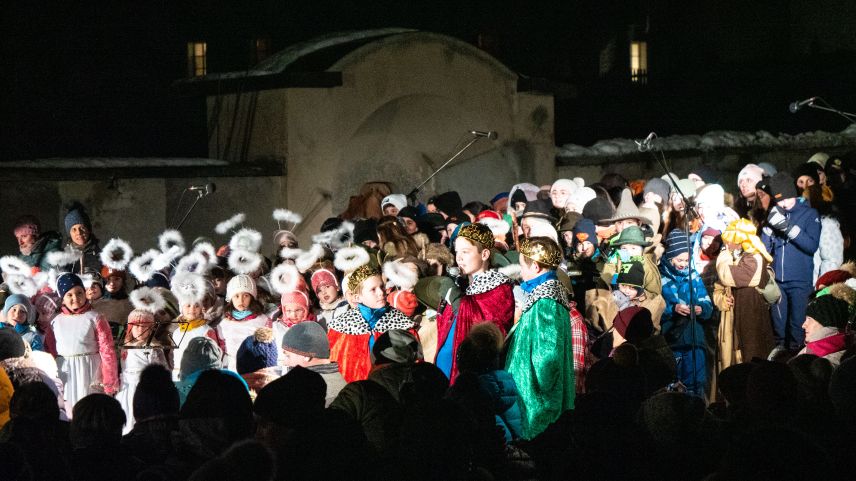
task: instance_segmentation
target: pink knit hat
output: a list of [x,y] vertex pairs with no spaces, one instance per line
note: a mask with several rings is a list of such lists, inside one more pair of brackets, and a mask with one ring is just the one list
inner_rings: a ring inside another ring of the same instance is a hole
[[307,295],[303,292],[299,290],[295,290],[282,294],[281,299],[281,305],[286,306],[290,304],[295,304],[302,307],[308,311],[309,309],[309,299]]
[[315,271],[312,275],[310,280],[313,292],[317,292],[319,287],[327,285],[331,285],[338,289],[339,287],[338,283],[334,274],[330,270],[321,268]]

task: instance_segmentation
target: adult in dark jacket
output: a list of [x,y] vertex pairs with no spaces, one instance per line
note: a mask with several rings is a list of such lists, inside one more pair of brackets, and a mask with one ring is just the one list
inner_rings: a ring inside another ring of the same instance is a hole
[[42,271],[46,271],[50,269],[47,259],[47,253],[60,250],[62,241],[60,234],[54,231],[42,232],[39,220],[35,217],[31,215],[25,215],[16,220],[13,232],[17,240],[19,248],[19,255],[17,257],[32,267],[37,267]]
[[804,343],[804,332],[801,326],[805,320],[805,312],[809,297],[813,290],[812,278],[814,265],[813,256],[819,245],[821,224],[817,211],[809,206],[804,199],[798,197],[794,182],[790,175],[779,172],[769,180],[773,201],[777,204],[771,208],[763,230],[762,240],[773,259],[773,270],[782,295],[781,300],[772,307],[773,328],[776,344],[790,350],[798,350]]
[[663,336],[656,334],[650,311],[644,307],[632,306],[620,311],[613,320],[614,334],[625,340],[636,347],[640,367],[645,375],[645,390],[647,396],[675,381],[677,377],[676,361],[668,344]]
[[100,243],[93,233],[91,221],[83,206],[78,203],[73,203],[68,208],[64,221],[66,232],[69,237],[66,247],[74,250],[78,254],[78,259],[68,268],[73,272],[82,272],[84,268],[89,268],[96,272],[100,272],[102,267],[100,259]]

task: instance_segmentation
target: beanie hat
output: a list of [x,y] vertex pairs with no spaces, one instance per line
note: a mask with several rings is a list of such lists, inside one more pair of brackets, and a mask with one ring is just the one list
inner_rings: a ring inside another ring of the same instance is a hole
[[666,247],[663,257],[668,261],[677,256],[684,253],[689,253],[689,244],[687,240],[686,231],[679,229],[673,229],[668,234],[665,241]]
[[241,344],[238,349],[236,356],[236,369],[239,374],[251,373],[265,368],[277,365],[278,349],[274,341],[274,337],[272,329],[268,328],[258,328],[253,335],[247,337]]
[[182,355],[180,366],[179,378],[184,379],[196,372],[211,369],[220,369],[222,366],[222,352],[218,345],[210,338],[206,336],[200,336],[190,340]]
[[418,301],[416,296],[413,292],[405,290],[396,290],[388,294],[387,301],[389,305],[405,314],[406,316],[411,317],[414,313],[418,305]]
[[679,188],[682,194],[689,199],[695,197],[697,190],[696,184],[692,180],[684,178],[686,179],[679,179],[676,183],[677,189],[672,188],[672,192],[677,193]]
[[138,308],[133,310],[128,314],[127,321],[127,325],[135,325],[152,324],[155,320],[153,311]]
[[586,204],[597,196],[596,192],[592,188],[588,187],[581,187],[574,192],[570,197],[572,203],[574,207],[574,211],[581,214]]
[[670,187],[667,181],[659,177],[655,177],[648,180],[643,190],[643,195],[651,192],[661,197],[663,203],[668,202]]
[[136,420],[141,421],[155,416],[170,415],[178,415],[180,405],[178,392],[169,371],[164,367],[158,364],[151,364],[144,369],[140,375],[138,384],[133,397],[133,413]]
[[80,277],[73,273],[63,273],[58,277],[57,282],[57,292],[61,299],[64,298],[65,294],[73,288],[78,286],[84,289],[84,285]]
[[511,199],[512,203],[526,203],[529,201],[525,191],[520,189],[514,191],[511,195]]
[[771,195],[773,198],[773,202],[777,202],[786,199],[797,197],[797,194],[794,179],[787,173],[783,172],[779,172],[772,177],[771,177],[769,182]]
[[326,359],[330,357],[330,349],[328,337],[323,327],[317,323],[311,322],[302,322],[295,325],[286,332],[282,340],[281,348],[286,351],[311,358]]
[[231,301],[234,296],[239,293],[249,293],[255,300],[257,297],[257,290],[255,282],[249,275],[241,274],[231,278],[227,284],[226,297],[227,302]]
[[282,293],[280,301],[281,305],[284,306],[291,304],[295,304],[299,306],[304,308],[308,314],[309,308],[309,300],[307,294],[300,290],[293,290],[288,292]]
[[13,230],[14,235],[17,237],[27,235],[39,236],[40,232],[40,223],[36,217],[29,215],[25,215],[16,220]]
[[820,182],[818,171],[818,164],[813,162],[811,163],[804,163],[799,165],[794,169],[793,174],[793,178],[796,180],[803,176],[811,177],[815,184],[819,184]]
[[740,180],[745,178],[750,180],[753,184],[758,182],[762,178],[764,174],[764,170],[756,164],[751,163],[744,166],[738,174],[738,185]]
[[581,218],[576,224],[573,229],[574,245],[583,242],[588,241],[597,246],[598,243],[597,238],[596,229],[593,221],[588,218]]
[[815,289],[819,289],[824,286],[830,286],[839,283],[843,283],[854,276],[856,273],[856,263],[849,261],[841,265],[838,269],[829,271],[819,277],[815,284]]
[[5,319],[8,314],[9,310],[16,305],[22,305],[27,314],[27,324],[33,324],[36,316],[36,310],[32,304],[26,296],[19,294],[13,294],[6,298],[3,309],[3,315]]
[[640,289],[643,287],[644,279],[644,268],[641,262],[626,262],[621,264],[617,276],[617,284],[626,284]]
[[613,321],[613,325],[615,329],[624,339],[632,344],[650,337],[654,334],[654,327],[650,311],[644,307],[636,306],[632,306],[618,312]]
[[406,206],[401,208],[398,213],[398,217],[403,218],[407,218],[411,219],[415,221],[419,216],[418,210],[414,207],[410,206]]
[[596,224],[602,223],[604,219],[607,219],[613,215],[614,208],[610,200],[600,197],[596,197],[587,203],[586,204],[582,213],[583,217],[591,220]]
[[372,347],[371,356],[373,366],[393,363],[404,364],[414,363],[423,360],[423,354],[421,345],[415,335],[408,331],[398,329],[394,329],[385,332],[379,337]]
[[761,180],[757,182],[755,186],[756,190],[761,190],[763,191],[772,197],[772,193],[771,189],[770,182],[771,177],[765,175]]
[[716,171],[714,167],[705,165],[699,165],[692,170],[690,174],[694,174],[697,176],[706,184],[716,183],[718,180],[716,175]]
[[768,162],[763,162],[756,164],[764,171],[764,176],[769,177],[773,176],[778,172],[777,168]]
[[462,208],[462,201],[459,194],[455,191],[448,191],[432,198],[429,202],[434,204],[438,211],[442,212],[448,215],[460,211]]
[[824,327],[833,327],[843,331],[850,317],[849,306],[847,302],[832,295],[823,295],[812,300],[808,305],[806,309],[806,316],[812,318]]
[[271,382],[258,392],[258,396],[253,404],[253,410],[261,419],[285,426],[292,426],[299,425],[315,418],[315,414],[321,413],[325,407],[326,383],[319,373],[302,367],[298,366],[290,369],[287,374]]
[[311,276],[310,281],[313,292],[317,292],[320,287],[325,286],[334,286],[338,291],[339,285],[334,274],[328,269],[322,268],[313,272]]
[[382,210],[386,205],[391,204],[400,210],[407,206],[407,200],[405,195],[401,194],[391,194],[382,199],[381,205]]
[[725,206],[724,195],[725,195],[724,190],[719,184],[707,184],[700,188],[695,196],[696,204],[701,207],[716,209],[721,209]]
[[353,236],[355,244],[360,244],[367,240],[371,241],[378,242],[377,225],[377,221],[374,219],[362,219],[354,221],[354,227]]
[[64,219],[65,228],[67,233],[70,233],[72,227],[79,224],[84,226],[91,231],[91,221],[84,208],[80,203],[73,203],[68,209],[68,211]]
[[12,358],[21,357],[25,355],[25,345],[21,335],[11,328],[7,328],[5,329],[0,329],[0,361]]

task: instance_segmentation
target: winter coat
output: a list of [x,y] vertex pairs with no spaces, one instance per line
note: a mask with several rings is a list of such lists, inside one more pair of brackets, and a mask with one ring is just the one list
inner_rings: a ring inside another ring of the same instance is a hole
[[49,231],[41,235],[35,244],[29,255],[19,254],[17,257],[32,267],[38,267],[41,271],[45,272],[49,271],[51,267],[47,261],[47,253],[61,250],[62,240],[60,234],[54,231]]
[[100,247],[99,240],[93,236],[84,246],[78,246],[70,240],[67,241],[66,248],[72,248],[78,255],[78,260],[82,254],[83,269],[81,266],[81,261],[77,260],[68,267],[68,271],[80,273],[85,269],[89,269],[100,273],[102,266],[100,258]]
[[[712,302],[701,278],[697,273],[693,272],[691,277],[688,268],[681,271],[676,270],[669,261],[664,259],[660,266],[663,282],[662,294],[666,305],[661,321],[662,334],[673,349],[686,349],[692,346],[701,347],[705,346],[705,338],[703,330],[698,321],[709,319],[713,310]],[[674,309],[679,304],[690,305],[690,278],[692,279],[693,305],[701,307],[701,313],[695,316],[697,322],[689,329],[690,317],[677,314]]]
[[478,376],[478,384],[480,389],[489,399],[495,415],[497,426],[503,429],[506,441],[509,442],[520,437],[522,433],[522,415],[518,400],[519,393],[511,374],[504,370],[494,370]]
[[773,257],[773,268],[777,282],[793,282],[809,283],[813,276],[814,268],[813,255],[818,248],[821,226],[819,216],[816,210],[808,206],[803,199],[799,199],[791,210],[786,212],[789,226],[795,226],[799,228],[792,239],[791,239],[767,226],[762,229],[762,240],[767,250]]
[[352,382],[345,386],[330,406],[330,408],[344,411],[361,425],[370,444],[383,456],[398,450],[398,434],[400,430],[401,408],[391,395],[387,389],[373,381],[365,380]]
[[835,218],[828,216],[824,216],[820,218],[821,228],[819,242],[819,247],[813,257],[814,273],[812,282],[815,283],[819,277],[832,270],[838,269],[844,261],[843,248],[844,250],[844,242],[839,222]]
[[826,359],[830,362],[833,368],[839,367],[843,356],[851,343],[848,335],[834,327],[822,327],[814,332],[812,336],[806,336],[806,345],[798,354],[813,354]]

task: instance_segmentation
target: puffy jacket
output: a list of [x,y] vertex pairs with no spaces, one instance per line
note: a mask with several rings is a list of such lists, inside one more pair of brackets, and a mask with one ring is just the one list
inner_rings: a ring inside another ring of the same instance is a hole
[[811,284],[814,268],[814,255],[819,245],[821,226],[818,212],[807,205],[803,199],[799,199],[792,209],[786,212],[789,230],[795,226],[799,228],[797,234],[790,238],[766,225],[762,230],[762,239],[768,251],[773,257],[773,268],[777,282],[797,281]]
[[62,250],[62,237],[54,231],[44,232],[36,242],[30,254],[28,255],[19,254],[17,257],[32,267],[38,267],[41,271],[46,272],[51,268],[47,260],[47,254],[54,251]]
[[515,383],[510,373],[504,370],[495,370],[478,376],[478,382],[480,390],[489,397],[495,414],[497,426],[503,428],[506,441],[509,442],[520,437],[522,430],[522,416],[518,400],[519,394]]

